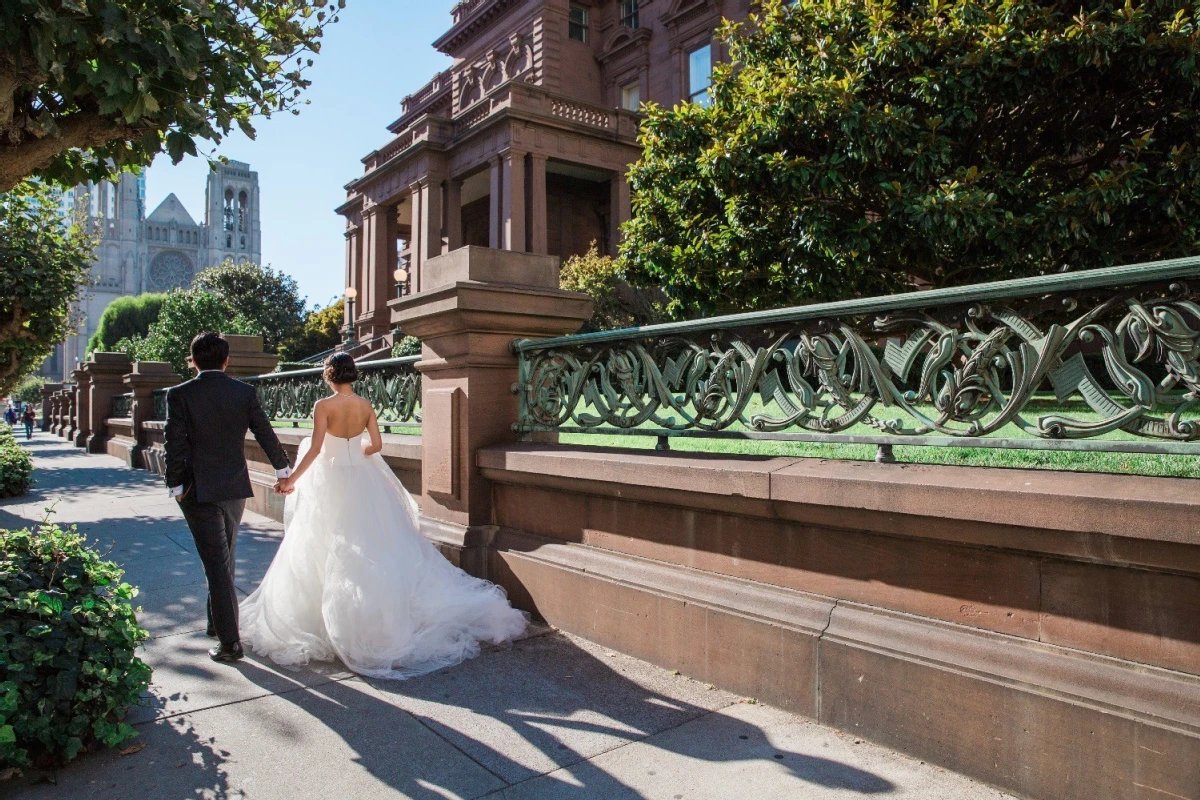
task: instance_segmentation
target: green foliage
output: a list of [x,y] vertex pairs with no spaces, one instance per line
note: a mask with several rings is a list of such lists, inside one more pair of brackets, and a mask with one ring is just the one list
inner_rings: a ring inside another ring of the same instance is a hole
[[302,325],[285,339],[279,349],[281,359],[293,361],[315,355],[337,346],[341,340],[341,329],[344,319],[344,300],[339,299],[324,308],[317,307],[306,314]]
[[129,297],[118,297],[107,306],[100,319],[96,330],[87,345],[87,354],[98,351],[102,352],[109,351],[122,339],[137,336],[145,336],[151,324],[157,320],[162,304],[166,297],[166,293],[146,293]]
[[150,669],[134,653],[149,634],[138,626],[131,601],[138,591],[121,580],[123,573],[119,565],[105,560],[75,531],[44,523],[33,530],[0,531],[0,663],[6,669],[0,681],[0,765],[13,767],[63,763],[99,745],[113,747],[136,735],[134,728],[120,720],[150,682]]
[[663,298],[660,293],[637,289],[628,284],[621,264],[607,256],[600,256],[594,242],[585,255],[568,258],[560,269],[560,289],[586,293],[593,299],[593,317],[583,326],[583,331],[608,330],[646,325],[661,321],[661,307]]
[[30,375],[22,379],[12,391],[11,397],[22,402],[40,406],[42,399],[42,389],[47,380],[44,376]]
[[414,355],[420,355],[422,349],[420,340],[416,337],[412,336],[402,336],[393,346],[391,353],[392,358],[396,358]]
[[18,443],[11,427],[0,423],[0,498],[8,498],[24,495],[32,484],[32,462],[28,452]]
[[229,309],[251,323],[255,333],[263,336],[266,350],[274,350],[289,336],[301,328],[305,321],[305,304],[294,279],[269,267],[249,262],[235,263],[230,259],[220,265],[200,272],[193,280],[192,289],[212,293],[221,299]]
[[76,329],[77,322],[70,313],[70,305],[89,274],[95,240],[77,226],[64,224],[57,201],[49,187],[27,180],[7,194],[0,195],[0,395],[8,394],[21,378],[33,370],[49,356],[55,345]]
[[164,150],[176,164],[187,154],[196,155],[198,139],[217,144],[235,128],[254,139],[253,117],[280,112],[298,113],[301,90],[310,85],[303,72],[311,66],[325,26],[335,21],[346,0],[247,0],[208,2],[165,0],[6,0],[0,4],[0,191],[31,174],[68,185],[109,175],[111,169],[147,165]]
[[769,0],[751,25],[725,28],[733,63],[715,69],[711,108],[687,103],[670,110],[651,107],[640,135],[646,155],[631,171],[634,219],[628,224],[622,255],[634,279],[669,286],[672,316],[690,316],[885,293],[917,286],[944,286],[1193,254],[1200,246],[1200,31],[1194,2],[1090,0],[1072,5],[1026,0],[870,0],[847,2]]
[[125,338],[114,346],[116,351],[127,353],[133,360],[170,362],[178,375],[185,376],[192,374],[187,362],[192,338],[204,331],[254,335],[261,333],[252,322],[234,312],[222,298],[212,293],[191,289],[169,291],[161,307],[158,319],[150,325],[146,336]]

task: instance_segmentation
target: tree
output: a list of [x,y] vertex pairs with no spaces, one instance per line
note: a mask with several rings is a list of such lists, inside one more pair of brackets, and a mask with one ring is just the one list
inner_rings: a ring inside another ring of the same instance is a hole
[[43,387],[47,381],[45,377],[34,375],[27,375],[12,389],[11,398],[29,404],[40,405],[43,399],[42,394]]
[[233,312],[242,316],[264,337],[264,346],[269,349],[276,349],[283,340],[303,325],[305,317],[305,301],[300,297],[295,279],[269,267],[247,262],[235,264],[231,259],[218,266],[201,271],[193,280],[192,288],[217,295]]
[[0,395],[7,395],[15,385],[49,356],[54,346],[75,331],[79,321],[71,312],[71,305],[89,275],[95,240],[78,225],[64,221],[55,196],[48,186],[32,181],[24,181],[7,194],[0,194]]
[[297,113],[300,92],[310,84],[303,73],[319,49],[323,28],[336,20],[345,0],[6,0],[0,6],[0,192],[31,174],[66,184],[107,177],[111,169],[147,165],[164,149],[175,163],[197,152],[197,139],[218,143],[236,126],[249,137],[254,137],[253,117],[282,111]]
[[171,363],[177,373],[185,376],[191,373],[187,363],[192,338],[204,331],[215,331],[223,333],[261,335],[252,322],[234,311],[215,293],[193,290],[174,290],[169,292],[161,307],[158,319],[150,325],[146,335],[129,337],[118,342],[114,349],[128,354],[132,360],[163,361]]
[[308,312],[301,327],[286,338],[279,348],[281,359],[286,362],[294,362],[321,353],[334,347],[341,341],[341,328],[344,317],[344,301],[339,299],[327,306],[315,308]]
[[660,292],[636,289],[627,282],[621,265],[611,257],[600,256],[594,241],[585,255],[569,257],[562,265],[560,272],[560,289],[586,293],[593,299],[593,316],[583,326],[583,331],[608,330],[646,325],[661,321],[661,306],[665,299]]
[[111,302],[105,309],[99,321],[95,332],[88,342],[87,349],[88,354],[98,351],[110,351],[122,339],[137,336],[145,336],[151,324],[157,320],[162,305],[167,295],[163,293],[146,293],[128,297],[119,297]]
[[685,103],[672,110],[651,107],[640,135],[646,155],[631,170],[634,219],[627,225],[622,255],[634,279],[666,284],[675,317],[748,310],[932,286],[945,286],[1192,254],[1200,245],[1200,36],[1196,4],[1177,0],[1090,0],[1061,4],[1039,0],[865,0],[857,3],[798,0],[789,6],[770,0],[748,26],[725,26],[732,62],[715,69],[710,108]]

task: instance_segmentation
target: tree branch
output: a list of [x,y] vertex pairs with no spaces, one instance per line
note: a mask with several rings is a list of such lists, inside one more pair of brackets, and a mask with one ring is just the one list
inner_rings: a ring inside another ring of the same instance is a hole
[[15,145],[0,144],[0,192],[7,192],[21,180],[32,173],[49,165],[55,157],[70,149],[88,149],[101,146],[113,141],[128,137],[134,130],[93,112],[77,112],[60,120],[54,133],[42,137],[30,138]]

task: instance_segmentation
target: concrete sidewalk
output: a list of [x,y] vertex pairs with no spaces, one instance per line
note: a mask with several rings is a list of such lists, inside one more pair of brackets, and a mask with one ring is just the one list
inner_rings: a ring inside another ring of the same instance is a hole
[[[303,670],[287,670],[252,656],[234,667],[217,665],[206,657],[204,576],[186,525],[159,479],[105,456],[85,455],[57,438],[38,433],[28,445],[35,456],[36,488],[29,496],[0,504],[0,527],[28,526],[53,506],[55,522],[75,525],[127,568],[127,580],[140,587],[141,622],[153,634],[142,657],[155,669],[152,690],[131,716],[141,735],[125,751],[92,754],[51,775],[26,775],[0,784],[0,797],[72,800],[143,798],[250,798],[257,800],[308,798],[687,798],[842,798],[877,795],[938,800],[990,799],[1010,796],[960,776],[567,635],[540,628],[512,647],[493,649],[462,665],[406,682],[363,680],[334,664]],[[248,512],[238,546],[238,589],[251,592],[266,570],[282,536],[279,524]]]

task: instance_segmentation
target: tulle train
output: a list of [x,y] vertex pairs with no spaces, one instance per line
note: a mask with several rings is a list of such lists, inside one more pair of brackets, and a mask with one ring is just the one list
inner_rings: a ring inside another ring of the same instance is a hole
[[380,456],[362,456],[361,437],[348,440],[327,435],[322,452],[285,502],[285,537],[259,588],[241,603],[241,638],[253,651],[286,666],[337,658],[356,673],[375,677],[405,678],[426,673],[478,655],[481,642],[499,643],[520,636],[527,624],[527,615],[510,607],[502,587],[470,576],[448,562],[417,530],[417,505]]

